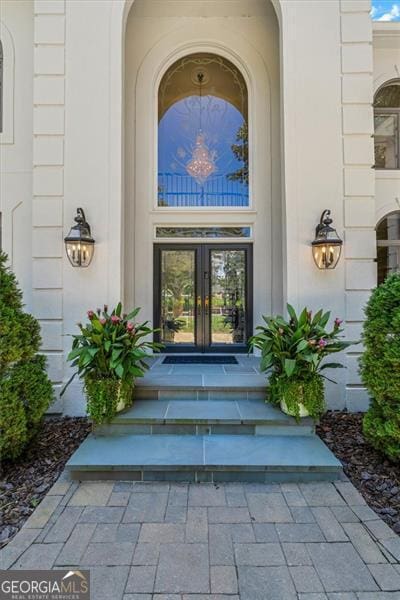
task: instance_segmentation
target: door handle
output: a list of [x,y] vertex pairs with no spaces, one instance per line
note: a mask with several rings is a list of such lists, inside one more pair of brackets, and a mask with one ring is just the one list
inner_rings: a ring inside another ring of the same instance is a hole
[[197,297],[197,308],[198,312],[201,312],[202,306],[202,302],[201,297],[199,294]]
[[205,297],[205,313],[208,314],[209,308],[209,297],[207,294]]

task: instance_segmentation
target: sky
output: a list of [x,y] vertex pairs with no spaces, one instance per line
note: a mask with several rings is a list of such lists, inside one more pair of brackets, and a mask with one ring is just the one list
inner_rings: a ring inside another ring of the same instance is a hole
[[374,21],[400,22],[400,1],[386,0],[372,0],[372,5],[371,16]]

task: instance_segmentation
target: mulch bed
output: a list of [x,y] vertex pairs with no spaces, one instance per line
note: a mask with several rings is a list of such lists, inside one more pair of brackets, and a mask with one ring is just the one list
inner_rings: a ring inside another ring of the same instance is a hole
[[365,499],[367,503],[396,533],[400,534],[400,465],[390,461],[381,453],[374,449],[363,436],[362,429],[362,423],[363,415],[359,413],[335,412],[326,413],[317,428],[317,433],[342,463],[346,474]]
[[91,426],[86,418],[57,417],[46,419],[36,438],[22,456],[14,463],[4,463],[0,477],[0,548],[9,542],[21,527],[63,471],[65,463],[89,433]]

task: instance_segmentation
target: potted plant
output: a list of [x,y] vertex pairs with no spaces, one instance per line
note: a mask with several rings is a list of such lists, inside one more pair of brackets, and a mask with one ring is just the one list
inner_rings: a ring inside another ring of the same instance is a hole
[[164,341],[169,341],[173,342],[176,334],[185,326],[185,322],[181,319],[173,317],[171,317],[164,320],[163,325],[163,333]]
[[293,307],[288,304],[289,322],[281,316],[271,317],[262,317],[267,325],[257,327],[258,333],[250,339],[250,346],[261,350],[261,372],[272,370],[269,381],[270,400],[274,403],[280,404],[282,411],[298,418],[306,416],[318,417],[325,411],[324,392],[324,378],[327,379],[322,372],[326,369],[343,367],[341,363],[322,362],[326,357],[343,350],[352,343],[339,340],[341,332],[341,319],[335,318],[332,330],[326,330],[331,313],[320,310],[314,315],[305,308],[298,317]]
[[80,334],[72,336],[73,340],[72,349],[67,358],[77,370],[72,376],[63,389],[61,396],[77,374],[83,380],[85,392],[87,399],[87,411],[93,422],[97,424],[111,421],[115,414],[132,403],[134,383],[135,378],[143,376],[148,366],[144,360],[149,356],[147,350],[158,351],[163,345],[144,339],[155,331],[148,326],[148,321],[140,324],[133,322],[140,309],[137,308],[128,314],[122,314],[122,306],[120,302],[110,314],[106,305],[103,310],[88,311],[89,322],[85,325],[79,324]]

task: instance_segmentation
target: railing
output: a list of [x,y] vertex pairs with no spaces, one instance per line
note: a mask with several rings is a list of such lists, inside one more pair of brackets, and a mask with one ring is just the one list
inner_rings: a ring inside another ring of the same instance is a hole
[[224,175],[214,176],[201,187],[191,176],[172,173],[158,173],[158,206],[181,207],[201,207],[205,206],[210,207],[214,206],[239,207],[248,206],[249,202],[248,191],[248,186],[238,181],[231,181]]

